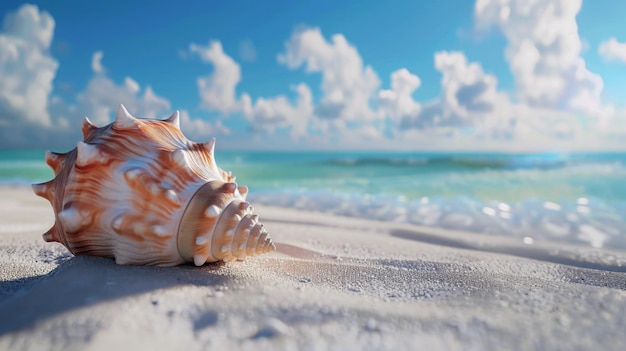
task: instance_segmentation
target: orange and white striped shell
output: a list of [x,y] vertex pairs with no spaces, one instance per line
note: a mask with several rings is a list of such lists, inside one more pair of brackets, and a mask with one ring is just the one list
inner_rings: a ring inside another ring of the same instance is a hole
[[237,185],[233,176],[216,165],[214,155],[215,138],[205,143],[195,143],[188,140],[180,131],[178,111],[165,120],[138,119],[130,115],[124,106],[120,105],[115,121],[103,127],[96,127],[86,117],[82,126],[84,141],[78,143],[76,148],[64,154],[46,151],[46,162],[55,172],[55,178],[45,183],[33,185],[34,193],[51,201],[55,214],[55,225],[43,235],[44,241],[61,243],[76,255],[90,255],[114,258],[117,264],[171,266],[192,261],[197,267],[207,262],[242,260],[249,256],[274,251],[275,246],[245,198],[248,191],[247,187]]

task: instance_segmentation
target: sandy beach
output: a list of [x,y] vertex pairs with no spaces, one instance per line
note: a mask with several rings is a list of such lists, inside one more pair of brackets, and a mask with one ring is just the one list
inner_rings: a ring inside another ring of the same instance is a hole
[[40,235],[53,224],[53,211],[46,201],[35,196],[28,187],[0,187],[0,350],[67,350],[152,349],[313,350],[626,350],[626,252],[602,250],[559,244],[525,244],[514,239],[343,217],[271,207],[255,206],[278,248],[278,252],[235,263],[197,267],[185,265],[170,268],[119,266],[113,260],[93,257],[75,257],[59,244],[44,243]]

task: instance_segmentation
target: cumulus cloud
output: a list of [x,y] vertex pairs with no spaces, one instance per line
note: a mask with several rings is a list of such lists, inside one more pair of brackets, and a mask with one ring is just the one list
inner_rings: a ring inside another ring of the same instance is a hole
[[[442,74],[441,83],[441,96],[437,99],[426,104],[415,113],[402,115],[401,125],[405,128],[428,128],[445,126],[462,127],[478,122],[482,122],[486,116],[492,114],[496,108],[497,103],[504,104],[508,103],[507,97],[497,93],[497,79],[492,75],[485,73],[480,65],[476,62],[470,63],[462,52],[453,52],[441,51],[434,54],[435,68]],[[407,93],[412,91],[408,89],[409,85],[405,89]],[[392,76],[392,85],[394,80]]]
[[[604,135],[618,143],[624,135],[626,114],[600,101],[603,84],[601,77],[589,71],[581,55],[582,45],[576,21],[581,5],[581,0],[477,0],[475,4],[476,23],[481,29],[494,28],[503,33],[507,41],[505,54],[515,81],[516,90],[512,92],[497,91],[498,80],[477,62],[470,62],[463,52],[441,51],[434,54],[434,69],[441,74],[441,93],[433,101],[417,101],[413,96],[422,84],[420,77],[404,68],[392,72],[390,86],[383,90],[376,72],[364,62],[354,44],[340,33],[325,38],[319,28],[296,30],[286,42],[284,51],[277,56],[278,62],[291,70],[302,69],[309,74],[321,76],[319,92],[302,83],[292,86],[292,93],[269,96],[253,96],[245,92],[236,94],[242,75],[240,64],[225,52],[220,41],[211,41],[206,45],[190,44],[188,50],[178,52],[185,59],[195,56],[214,67],[210,74],[196,78],[201,108],[245,121],[258,138],[252,138],[258,142],[267,141],[268,134],[274,133],[273,146],[292,145],[281,138],[288,135],[309,145],[349,147],[356,146],[423,147],[464,145],[491,145],[495,141],[525,143],[544,146],[553,142],[602,140]],[[94,52],[91,60],[92,76],[84,89],[69,103],[51,94],[58,63],[49,53],[54,27],[53,17],[34,6],[25,5],[5,18],[0,38],[0,145],[24,145],[32,140],[72,139],[80,134],[78,126],[83,115],[87,115],[100,126],[110,122],[119,103],[124,103],[133,115],[146,118],[162,118],[172,112],[169,100],[130,77],[115,81],[103,65],[104,52]],[[251,138],[241,128],[229,129],[219,120],[209,121],[192,117],[187,109],[181,111],[181,127],[193,138],[203,140],[212,135],[234,134],[234,140]],[[610,38],[599,45],[598,53],[606,59],[626,62],[626,44]],[[239,59],[250,62],[256,60],[256,51],[249,39],[239,43]],[[593,128],[603,124],[590,122],[604,122],[604,134]]]
[[290,127],[292,137],[299,137],[308,134],[307,126],[313,114],[312,94],[310,88],[303,82],[292,88],[297,92],[298,96],[297,101],[295,105],[290,102],[286,96],[282,95],[272,98],[258,98],[253,105],[252,100],[248,94],[244,94],[243,99],[243,111],[250,124],[252,130],[263,130],[271,132],[277,128],[286,127]]
[[315,109],[315,115],[320,118],[331,119],[360,120],[373,120],[377,115],[370,106],[371,101],[376,95],[380,82],[374,70],[369,66],[364,66],[363,61],[355,47],[351,45],[343,35],[339,34],[332,35],[330,42],[326,40],[318,27],[295,32],[285,46],[285,52],[278,56],[278,60],[293,70],[304,65],[307,72],[320,72],[322,76],[321,88],[323,95],[320,103]]
[[626,64],[626,43],[619,42],[613,36],[607,40],[600,43],[598,50],[598,53],[604,58],[608,60],[613,60],[620,61]]
[[501,30],[508,42],[505,54],[516,82],[519,99],[532,106],[543,108],[564,109],[571,112],[578,112],[598,116],[606,113],[600,99],[603,86],[602,78],[587,69],[584,59],[580,55],[583,46],[578,31],[576,16],[581,7],[582,0],[477,0],[475,6],[475,16],[479,27],[494,26]]
[[496,91],[497,79],[492,75],[484,73],[481,66],[477,63],[468,63],[467,59],[463,53],[459,52],[449,52],[443,51],[435,54],[435,68],[442,73],[442,78],[441,82],[443,94],[443,100],[445,108],[449,114],[457,116],[462,119],[467,119],[471,113],[486,113],[492,111],[496,100]]
[[54,20],[50,14],[33,5],[23,5],[15,12],[6,15],[0,35],[0,124],[31,123],[36,125],[51,126],[51,119],[48,112],[48,102],[52,88],[52,83],[58,67],[58,63],[50,54],[49,50],[53,35],[55,24]]
[[[93,54],[92,61],[92,68],[94,75],[88,83],[86,89],[77,96],[77,106],[71,106],[71,111],[79,111],[88,116],[96,125],[104,125],[110,123],[116,114],[117,107],[120,103],[124,104],[130,113],[139,118],[163,119],[172,112],[169,100],[156,94],[150,86],[143,87],[131,77],[126,77],[122,82],[118,84],[105,74],[106,70],[102,64],[103,52],[98,51]],[[189,137],[203,140],[216,135],[230,135],[230,130],[219,121],[212,123],[200,118],[192,118],[187,110],[180,110],[181,127]]]
[[196,141],[205,141],[209,138],[216,135],[227,135],[231,134],[231,130],[223,125],[221,121],[217,121],[213,123],[200,118],[192,118],[187,110],[180,110],[181,128],[187,137],[191,139],[197,138]]
[[391,74],[391,90],[379,90],[379,105],[383,113],[395,120],[400,120],[404,118],[414,118],[418,116],[421,111],[421,104],[413,99],[412,94],[421,86],[421,81],[419,77],[409,72],[405,67],[396,71]]
[[203,106],[208,110],[221,112],[227,114],[242,113],[250,125],[250,130],[254,132],[272,132],[279,128],[290,129],[292,137],[297,137],[307,133],[307,125],[309,117],[313,115],[312,94],[308,86],[304,84],[299,84],[292,89],[298,94],[297,101],[293,103],[284,95],[273,97],[260,97],[255,100],[247,93],[243,93],[239,99],[236,95],[236,89],[241,77],[241,70],[239,64],[223,50],[221,43],[217,41],[211,41],[208,46],[190,45],[190,51],[200,55],[203,61],[213,64],[215,70],[208,76],[198,78],[198,84]]
[[200,93],[202,107],[211,110],[216,110],[225,114],[239,110],[241,107],[235,93],[236,87],[241,79],[241,70],[239,65],[229,56],[224,51],[219,41],[212,41],[206,46],[191,44],[190,48],[191,53],[198,54],[203,61],[211,63],[214,67],[214,71],[210,75],[198,78],[197,83]]
[[114,116],[118,105],[122,102],[132,114],[142,118],[157,118],[167,114],[171,107],[169,101],[165,98],[157,95],[149,85],[142,91],[141,86],[135,80],[127,76],[121,84],[117,84],[105,74],[105,70],[101,62],[103,55],[101,51],[93,53],[92,62],[92,68],[95,74],[88,83],[86,89],[77,95],[78,110],[90,117],[94,123],[102,125],[110,122]]

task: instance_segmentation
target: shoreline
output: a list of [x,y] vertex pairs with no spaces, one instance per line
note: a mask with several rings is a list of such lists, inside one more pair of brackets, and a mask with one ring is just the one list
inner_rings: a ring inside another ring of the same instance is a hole
[[497,349],[592,349],[620,350],[626,347],[626,252],[550,243],[524,245],[511,238],[472,233],[469,240],[465,232],[254,205],[277,245],[278,252],[228,264],[197,267],[186,265],[168,268],[119,266],[109,259],[71,256],[60,244],[45,243],[40,236],[53,222],[51,206],[24,187],[0,187],[0,221],[4,229],[0,233],[0,315],[4,316],[0,321],[0,349],[101,349],[130,344],[140,350],[158,347],[198,349],[225,347],[237,349],[415,349],[415,345],[436,350]]

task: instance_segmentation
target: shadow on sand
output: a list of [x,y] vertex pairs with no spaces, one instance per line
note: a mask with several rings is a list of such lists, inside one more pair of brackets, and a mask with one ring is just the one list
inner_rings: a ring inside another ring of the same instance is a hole
[[[231,280],[228,274],[218,272],[222,264],[206,265],[202,267],[187,265],[166,268],[147,266],[120,266],[110,259],[83,256],[66,259],[53,271],[43,276],[0,282],[0,291],[18,291],[0,302],[0,335],[32,328],[39,322],[66,312],[100,303],[161,289],[190,285],[207,287],[230,284]],[[426,298],[448,298],[476,295],[488,295],[496,291],[509,291],[513,294],[527,286],[543,286],[545,278],[531,278],[493,272],[484,272],[469,270],[460,270],[458,264],[420,260],[372,259],[337,257],[286,243],[277,243],[278,252],[298,261],[270,257],[263,263],[265,267],[288,280],[298,279],[299,284],[324,284],[353,293],[368,294],[378,298],[402,298],[406,300],[422,300]],[[448,238],[411,230],[392,230],[393,237],[444,246],[484,252],[492,252],[560,264],[556,278],[562,282],[626,290],[625,267],[585,261],[537,247],[481,247]],[[217,315],[215,311],[211,311],[194,321],[194,328],[201,328],[216,323]],[[21,285],[23,289],[15,289]]]
[[435,235],[411,230],[393,229],[390,234],[395,237],[436,245],[478,251],[504,254],[536,260],[541,261],[555,263],[567,266],[613,272],[626,273],[626,266],[621,266],[589,261],[579,255],[575,256],[570,252],[559,252],[551,249],[534,246],[480,246]]
[[206,265],[201,268],[185,265],[167,268],[147,266],[118,266],[113,260],[94,257],[79,256],[66,260],[58,267],[48,274],[31,278],[0,282],[0,291],[11,291],[15,285],[22,286],[24,290],[0,302],[0,335],[33,327],[37,322],[65,312],[94,304],[161,289],[184,285],[211,286],[226,284],[229,277],[214,273],[221,265]]

